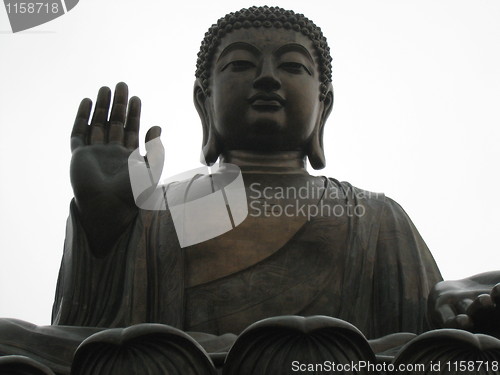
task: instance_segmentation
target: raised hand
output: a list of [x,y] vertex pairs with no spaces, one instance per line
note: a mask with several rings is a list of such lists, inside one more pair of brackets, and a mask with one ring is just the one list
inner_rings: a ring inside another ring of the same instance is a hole
[[429,296],[428,313],[430,323],[435,328],[451,328],[462,329],[477,333],[485,333],[500,338],[500,271],[494,271],[473,276],[465,279],[452,281],[444,281],[437,284],[432,290]]
[[[83,99],[78,110],[71,137],[72,158],[71,163],[71,181],[75,197],[75,202],[92,249],[97,255],[101,255],[107,251],[135,217],[138,211],[133,198],[128,171],[128,156],[138,147],[140,123],[141,102],[137,96],[128,100],[128,86],[124,83],[117,83],[110,114],[111,90],[107,87],[102,87],[99,91],[92,119],[89,124],[92,102],[89,98]],[[160,136],[162,130],[158,127],[153,127],[147,133],[146,142]]]

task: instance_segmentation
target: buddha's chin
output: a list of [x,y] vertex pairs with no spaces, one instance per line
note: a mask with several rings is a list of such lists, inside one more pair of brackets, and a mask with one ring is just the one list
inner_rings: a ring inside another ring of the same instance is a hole
[[283,145],[283,140],[278,132],[264,132],[258,133],[254,132],[253,134],[249,134],[247,139],[249,142],[245,143],[241,149],[244,149],[249,151],[264,152],[269,152],[284,151],[284,147],[286,148],[287,145]]
[[261,113],[256,116],[252,116],[251,121],[248,120],[245,137],[247,144],[251,144],[253,149],[260,151],[273,151],[281,147],[280,143],[283,141],[283,132],[285,129],[284,121],[281,121],[281,115],[274,113]]
[[281,113],[271,112],[263,112],[255,114],[252,114],[249,122],[248,122],[250,130],[256,134],[273,134],[278,132],[283,129],[284,125]]

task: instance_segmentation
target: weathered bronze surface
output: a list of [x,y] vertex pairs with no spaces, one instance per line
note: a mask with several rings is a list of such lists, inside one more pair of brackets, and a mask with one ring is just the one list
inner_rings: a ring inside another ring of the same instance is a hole
[[[100,332],[107,328],[126,327],[141,323],[159,323],[190,332],[210,353],[225,352],[244,329],[260,319],[286,315],[337,317],[355,325],[369,340],[400,332],[421,333],[429,329],[428,315],[432,326],[458,328],[500,336],[500,273],[481,275],[460,281],[439,283],[441,276],[432,255],[404,210],[390,198],[363,190],[331,178],[311,176],[306,169],[306,159],[316,170],[325,166],[322,132],[333,105],[329,50],[318,28],[300,15],[275,8],[262,7],[242,11],[220,20],[202,46],[194,90],[194,100],[204,131],[202,147],[205,161],[210,164],[218,160],[240,167],[247,192],[249,214],[243,223],[225,234],[183,249],[179,244],[170,212],[138,209],[133,196],[127,162],[130,153],[138,147],[141,103],[138,97],[128,98],[128,86],[119,82],[112,100],[110,88],[100,88],[93,112],[91,99],[82,100],[72,132],[71,180],[74,192],[53,312],[53,327],[42,329],[9,320],[0,321],[0,332],[18,333],[26,354],[36,353],[36,358],[62,374],[68,371],[72,353],[81,341],[93,334],[100,335],[79,349],[73,374],[88,373],[83,364],[92,361],[92,342],[113,342],[115,333]],[[69,341],[61,365],[49,358],[67,331]],[[181,352],[204,363],[206,354],[193,346]],[[0,354],[18,354],[15,347],[5,342],[5,334],[0,336]],[[226,373],[247,373],[239,367],[244,358],[226,366]],[[153,126],[146,135],[146,143],[160,136],[161,129]],[[187,339],[173,330],[173,342],[166,340],[168,348]],[[148,149],[148,163],[158,162],[158,150]],[[240,338],[240,343],[255,336],[255,330]],[[246,355],[234,348],[232,359]],[[198,366],[211,373],[215,370],[205,363]],[[186,194],[197,186],[186,181]],[[293,327],[296,318],[285,318],[285,323]],[[55,346],[39,348],[43,342],[52,342]],[[362,358],[373,358],[369,349]],[[330,322],[320,328],[327,332]],[[400,336],[392,344],[401,345]],[[257,357],[266,351],[253,351]],[[29,334],[38,330],[39,338]],[[362,339],[357,348],[366,346]],[[177,363],[172,368],[187,366]]]
[[[117,85],[112,105],[110,89],[100,89],[92,120],[90,99],[82,100],[72,138],[73,154],[71,173],[75,196],[53,314],[53,324],[64,325],[119,327],[144,322],[165,323],[181,329],[217,334],[239,333],[250,324],[266,317],[289,314],[334,316],[352,322],[370,338],[403,331],[420,333],[426,330],[426,301],[430,288],[442,278],[428,249],[410,220],[398,204],[382,195],[364,191],[332,179],[310,176],[305,167],[306,157],[318,168],[324,165],[322,131],[333,104],[333,86],[324,84],[325,61],[309,36],[291,29],[274,27],[244,27],[227,33],[210,54],[208,83],[195,80],[194,100],[204,128],[204,156],[209,163],[219,158],[242,169],[251,214],[254,201],[263,201],[273,206],[296,206],[319,209],[314,218],[298,212],[287,215],[249,215],[241,225],[223,235],[184,249],[179,248],[169,211],[145,211],[137,209],[131,192],[126,160],[138,141],[140,103],[137,98],[130,99],[127,112],[128,88],[123,82]],[[268,191],[299,191],[306,188],[307,196],[264,197]],[[158,127],[148,131],[147,141],[160,134]],[[363,212],[355,213],[355,207],[361,207]]]

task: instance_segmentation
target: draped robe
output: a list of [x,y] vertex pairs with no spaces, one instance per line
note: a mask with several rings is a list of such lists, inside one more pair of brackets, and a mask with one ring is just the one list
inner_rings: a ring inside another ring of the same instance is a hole
[[[320,178],[324,187],[323,196],[308,201],[318,207],[344,208],[344,214],[321,214],[302,219],[294,233],[286,236],[282,246],[271,251],[266,257],[216,278],[209,278],[200,282],[186,282],[196,277],[187,265],[188,260],[203,252],[203,245],[180,249],[170,211],[142,211],[109,252],[103,257],[93,256],[73,202],[67,226],[67,233],[53,310],[53,324],[92,327],[121,327],[146,322],[163,323],[188,331],[198,331],[219,335],[227,333],[237,334],[252,323],[263,318],[280,315],[328,315],[345,320],[355,325],[370,339],[396,332],[422,332],[427,329],[426,316],[427,296],[433,285],[442,278],[429,250],[406,213],[397,203],[381,194],[374,194],[333,179]],[[348,207],[363,206],[363,214],[347,214]],[[253,238],[253,246],[258,247],[260,238]],[[193,268],[198,271],[204,267],[201,263]],[[234,256],[238,257],[238,249],[234,248]],[[211,244],[224,238],[225,234]]]

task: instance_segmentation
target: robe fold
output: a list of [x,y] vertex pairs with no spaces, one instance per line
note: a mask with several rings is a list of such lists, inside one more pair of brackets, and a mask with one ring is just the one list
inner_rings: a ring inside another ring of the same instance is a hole
[[[358,189],[347,183],[324,178],[324,193],[316,203],[321,213],[310,218],[281,246],[264,259],[225,276],[195,285],[186,285],[186,249],[180,249],[170,211],[141,211],[128,230],[105,256],[98,258],[91,253],[74,202],[71,206],[64,251],[53,310],[53,324],[95,327],[122,327],[144,322],[163,323],[188,331],[197,331],[213,334],[238,333],[255,321],[276,315],[327,315],[345,320],[355,325],[370,339],[398,332],[424,332],[427,328],[426,317],[427,297],[431,287],[442,279],[432,255],[408,216],[398,204],[386,196]],[[360,207],[357,213],[348,214],[349,207]],[[260,246],[258,237],[254,246]]]

